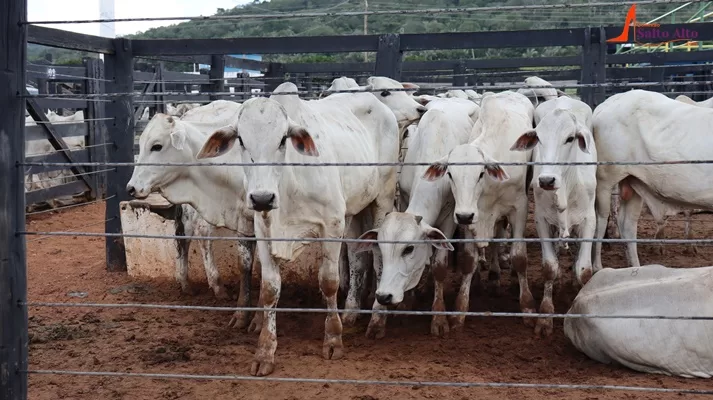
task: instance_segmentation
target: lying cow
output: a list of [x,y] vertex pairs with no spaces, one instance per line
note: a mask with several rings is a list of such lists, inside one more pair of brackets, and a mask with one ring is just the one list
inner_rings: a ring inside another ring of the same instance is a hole
[[[564,322],[564,333],[575,347],[594,360],[607,364],[619,364],[641,372],[688,377],[709,378],[713,376],[713,344],[710,339],[710,334],[713,330],[713,320],[582,318],[567,318]],[[713,284],[713,266],[688,269],[669,268],[659,265],[617,269],[605,268],[596,273],[578,294],[567,314],[659,316],[711,317],[713,313],[713,299],[711,291]]]
[[[596,165],[535,165],[533,171],[533,187],[535,202],[535,220],[538,234],[541,239],[550,238],[550,226],[557,228],[560,238],[569,238],[571,230],[576,229],[580,238],[593,239],[596,226],[596,216],[594,206],[596,186]],[[525,133],[513,144],[512,150],[522,151],[533,150],[532,158],[534,162],[544,163],[581,162],[597,162],[597,155],[591,131],[592,112],[590,107],[583,102],[566,97],[561,97],[543,104],[535,110],[536,128]],[[551,241],[541,241],[544,281],[544,294],[539,313],[554,313],[553,296],[553,285],[559,274],[558,258]],[[574,270],[577,278],[580,282],[589,280],[592,274],[592,242],[580,242],[579,251]],[[535,330],[536,334],[552,335],[553,330],[553,322],[551,318],[539,318]]]

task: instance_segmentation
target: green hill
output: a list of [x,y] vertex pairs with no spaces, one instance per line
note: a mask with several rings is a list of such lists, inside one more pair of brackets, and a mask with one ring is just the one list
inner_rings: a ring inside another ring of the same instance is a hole
[[[492,11],[423,14],[373,15],[368,17],[368,34],[393,33],[427,33],[540,29],[609,25],[622,25],[629,5],[557,9],[496,9]],[[191,21],[153,29],[126,37],[135,38],[167,39],[176,38],[214,38],[349,35],[363,34],[364,16],[345,16],[297,18],[288,15],[280,18],[233,20]],[[336,12],[364,10],[364,0],[275,0],[261,2],[257,0],[250,4],[229,9],[218,9],[216,15],[265,14],[285,14],[305,12]],[[400,10],[442,8],[525,6],[530,5],[563,3],[562,0],[548,2],[535,0],[368,0],[368,10]],[[462,58],[531,57],[564,55],[573,54],[577,49],[568,48],[517,49],[499,49],[413,52],[406,55],[406,59],[429,60]],[[362,53],[349,54],[271,55],[266,60],[293,61],[363,61]],[[637,20],[645,22],[681,5],[646,4],[637,6]],[[683,22],[701,8],[702,3],[691,5],[660,22]],[[77,52],[53,51],[56,62],[81,59]],[[42,57],[45,50],[34,45],[30,52],[30,59]],[[596,0],[569,0],[567,4],[589,3]]]

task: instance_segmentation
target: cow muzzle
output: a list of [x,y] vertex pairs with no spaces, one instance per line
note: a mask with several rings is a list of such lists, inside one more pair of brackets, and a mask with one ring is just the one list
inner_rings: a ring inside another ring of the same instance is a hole
[[556,190],[559,188],[558,180],[555,176],[551,175],[540,175],[538,178],[538,184],[541,189],[549,191]]
[[147,198],[150,193],[150,191],[138,189],[134,186],[130,184],[128,184],[126,188],[128,194],[133,197],[137,199],[143,199]]
[[277,208],[275,203],[276,197],[275,193],[263,191],[259,192],[254,192],[249,195],[250,205],[253,210],[261,212],[270,211]]

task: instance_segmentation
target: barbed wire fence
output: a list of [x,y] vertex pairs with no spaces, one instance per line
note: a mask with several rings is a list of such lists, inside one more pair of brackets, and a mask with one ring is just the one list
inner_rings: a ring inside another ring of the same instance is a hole
[[[0,153],[0,157],[13,180],[20,175],[14,171],[32,167],[86,167],[103,168],[76,175],[110,174],[115,181],[108,197],[85,204],[106,203],[106,207],[116,207],[127,195],[120,190],[127,170],[137,166],[232,167],[248,168],[271,165],[314,167],[426,166],[431,163],[394,162],[390,163],[241,163],[219,162],[169,163],[143,163],[127,161],[111,161],[128,155],[127,144],[134,141],[133,122],[133,105],[164,104],[171,101],[141,100],[142,94],[131,90],[111,90],[103,93],[23,95],[21,91],[12,95],[14,102],[8,109],[12,112],[22,107],[28,99],[49,99],[80,100],[115,105],[112,117],[90,118],[83,123],[97,122],[110,127],[112,140],[88,146],[109,147],[121,155],[98,162],[75,162],[25,161],[23,154]],[[426,243],[513,243],[572,242],[675,244],[713,245],[713,239],[607,239],[565,238],[512,238],[397,241],[339,238],[294,238],[288,237],[262,238],[251,236],[206,236],[127,234],[121,232],[118,214],[96,223],[82,225],[69,231],[28,231],[24,224],[8,222],[7,217],[0,218],[0,224],[12,230],[7,247],[24,248],[26,242],[42,238],[62,236],[117,238],[223,240],[286,242],[315,242],[419,244]],[[408,386],[472,388],[504,388],[619,391],[713,395],[713,390],[635,386],[499,382],[470,382],[328,379],[235,375],[170,374],[99,371],[82,371],[27,368],[27,360],[12,365],[15,374],[24,376],[28,374],[189,380],[260,381],[283,383]],[[255,14],[213,17],[188,17],[101,19],[74,21],[48,21],[26,22],[18,15],[20,31],[30,24],[52,24],[144,21],[257,19],[409,14],[466,13],[495,10],[508,10],[508,6],[418,10],[386,10],[363,12],[285,13],[278,15]],[[11,304],[26,313],[29,307],[55,308],[152,309],[223,312],[334,313],[334,309],[310,308],[218,307],[160,304],[128,304],[28,301],[24,292],[12,291]],[[420,316],[462,316],[484,318],[579,318],[711,321],[713,316],[576,314],[434,311],[376,310],[340,310],[361,314],[374,314]],[[713,85],[713,80],[678,82],[661,80],[638,82],[624,81],[619,81],[528,86],[528,89],[629,89],[667,88],[666,94],[693,94],[701,91],[675,90],[686,86]],[[298,91],[243,91],[237,92],[215,91],[207,93],[214,97],[295,95],[305,99],[316,99],[324,95],[348,93],[380,93],[385,90],[413,92],[408,88],[362,88],[342,90],[304,89],[298,86]],[[536,162],[498,162],[504,166],[563,165],[700,165],[713,164],[713,160],[667,160],[661,161],[540,163]],[[446,85],[419,89],[418,93],[435,95],[451,90],[515,90],[524,88],[522,84],[504,85]],[[191,81],[169,80],[136,80],[118,76],[114,79],[86,77],[86,80],[105,83],[113,89],[127,89],[131,83],[149,84],[170,83],[198,84]],[[513,9],[565,9],[627,5],[635,2],[600,2],[581,4],[561,4],[513,6]],[[25,278],[26,266],[24,255],[11,254],[7,259],[24,272],[16,278]],[[151,96],[206,96],[206,92],[190,93],[174,91],[156,91]],[[92,226],[112,223],[116,232],[93,233],[80,231]],[[473,74],[438,71],[422,77],[446,78],[467,77]],[[685,3],[678,0],[640,0],[636,4],[664,4]],[[480,74],[486,76],[522,75],[529,71],[506,71]],[[216,84],[228,82],[231,78],[217,77],[200,83]],[[3,211],[16,208],[17,204],[0,201]],[[487,165],[491,163],[466,162],[448,164],[468,166]],[[112,61],[118,65],[126,61],[114,53]],[[285,80],[278,77],[265,77],[264,82]],[[0,11],[7,5],[9,0],[0,0]],[[13,182],[5,188],[18,189],[18,182]],[[12,147],[17,147],[21,139],[12,140]],[[213,101],[201,99],[194,102],[201,104]],[[365,78],[370,74],[354,74],[352,76]],[[40,183],[47,182],[58,178],[40,179]],[[58,149],[55,153],[66,153],[69,149]],[[564,68],[546,72],[559,72],[568,70]],[[483,98],[472,100],[478,105]],[[15,193],[14,201],[22,198]],[[0,323],[13,319],[5,317]],[[4,282],[0,290],[10,283]],[[25,218],[23,213],[15,218]],[[650,68],[665,68],[657,65]],[[530,71],[536,76],[539,71]],[[27,321],[22,329],[27,330]],[[120,133],[131,137],[120,137]]]

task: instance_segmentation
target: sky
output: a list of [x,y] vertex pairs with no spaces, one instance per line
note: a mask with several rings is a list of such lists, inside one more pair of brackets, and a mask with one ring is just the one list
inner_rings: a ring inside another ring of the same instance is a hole
[[[115,18],[193,16],[214,14],[218,8],[230,8],[251,2],[248,0],[115,0]],[[99,19],[99,0],[28,0],[28,18],[30,22],[36,21],[94,19]],[[130,34],[156,27],[179,23],[184,21],[151,21],[147,22],[116,22],[115,27],[117,36]],[[72,31],[86,34],[99,35],[100,23],[88,23],[84,24],[41,25],[48,27]]]

